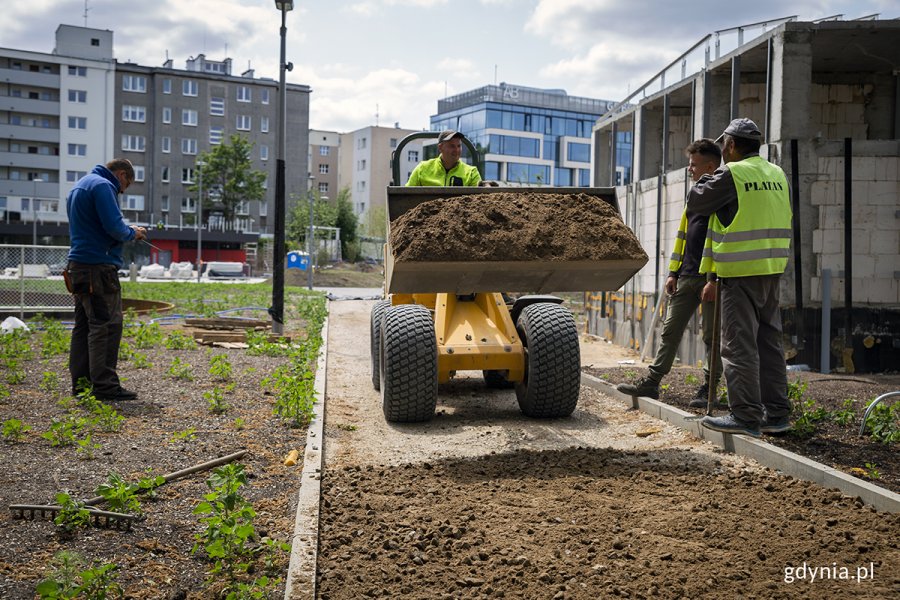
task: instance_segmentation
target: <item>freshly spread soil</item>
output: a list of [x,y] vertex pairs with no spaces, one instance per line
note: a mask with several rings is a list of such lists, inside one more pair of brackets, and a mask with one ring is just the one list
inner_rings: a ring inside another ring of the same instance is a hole
[[[323,485],[322,535],[319,562],[319,593],[321,599],[382,598],[552,598],[556,599],[741,597],[748,598],[886,598],[900,590],[900,551],[896,534],[900,527],[900,515],[879,514],[838,492],[771,473],[724,466],[720,460],[681,450],[630,452],[604,448],[572,448],[559,450],[527,451],[398,466],[350,466],[324,474]],[[800,566],[848,568],[855,578],[858,567],[873,568],[873,580],[852,581],[833,579],[785,581]]]
[[594,261],[628,259],[648,259],[646,254],[632,231],[626,226],[613,208],[601,199],[584,194],[555,194],[500,192],[489,194],[454,197],[423,202],[391,223],[390,241],[395,260],[415,262],[496,261]]

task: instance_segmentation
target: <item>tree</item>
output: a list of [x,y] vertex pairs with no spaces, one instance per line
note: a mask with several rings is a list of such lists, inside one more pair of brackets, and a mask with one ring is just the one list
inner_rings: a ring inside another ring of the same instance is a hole
[[[303,199],[295,199],[289,215],[287,216],[286,239],[290,247],[306,250],[305,241],[301,247],[301,240],[305,240],[309,230],[309,207],[308,197]],[[313,191],[313,216],[315,225],[333,227],[337,217],[336,207],[322,197],[318,191]]]
[[371,207],[365,214],[365,221],[362,228],[363,234],[368,237],[386,239],[386,208],[381,205]]
[[202,175],[203,195],[202,209],[221,209],[225,223],[233,221],[238,206],[241,202],[261,200],[265,197],[264,181],[267,175],[262,171],[253,169],[250,156],[254,144],[240,135],[234,134],[229,139],[227,143],[219,144],[209,151],[201,153],[197,162],[202,164],[195,179],[196,183],[189,188],[192,192],[198,192],[200,179]]
[[347,260],[351,262],[355,262],[359,254],[359,245],[357,233],[358,219],[353,208],[350,198],[350,190],[346,187],[339,192],[336,203],[337,213],[334,226],[338,227],[340,232],[342,256]]

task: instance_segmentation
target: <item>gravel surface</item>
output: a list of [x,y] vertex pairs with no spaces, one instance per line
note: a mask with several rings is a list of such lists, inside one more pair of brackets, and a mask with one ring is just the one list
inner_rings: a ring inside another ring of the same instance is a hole
[[[838,492],[776,474],[748,460],[717,452],[712,446],[585,387],[572,418],[550,421],[529,420],[520,415],[513,391],[485,390],[480,377],[463,375],[440,388],[437,414],[430,423],[413,425],[386,424],[378,395],[371,387],[367,335],[371,302],[331,303],[324,477],[318,582],[320,598],[606,598],[762,597],[769,598],[884,598],[900,592],[899,516],[879,514]],[[839,579],[785,582],[800,565],[850,570],[871,566],[875,575],[857,582]],[[623,355],[600,341],[583,343],[583,364],[611,365]]]

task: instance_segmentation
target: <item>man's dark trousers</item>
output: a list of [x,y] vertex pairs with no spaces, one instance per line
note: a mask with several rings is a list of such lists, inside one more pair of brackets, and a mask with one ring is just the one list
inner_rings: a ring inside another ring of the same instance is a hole
[[72,332],[69,365],[72,381],[73,393],[81,392],[79,382],[83,377],[92,385],[94,394],[100,396],[115,396],[121,387],[117,371],[118,354],[123,330],[123,319],[121,291],[116,265],[93,265],[69,261],[68,272],[75,301],[75,324]]

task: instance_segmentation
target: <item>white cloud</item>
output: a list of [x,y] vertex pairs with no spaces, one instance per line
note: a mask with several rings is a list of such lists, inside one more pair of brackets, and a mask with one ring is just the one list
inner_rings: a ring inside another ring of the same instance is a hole
[[438,69],[442,72],[466,72],[471,73],[476,72],[476,68],[473,62],[467,59],[459,58],[443,58],[438,64]]

